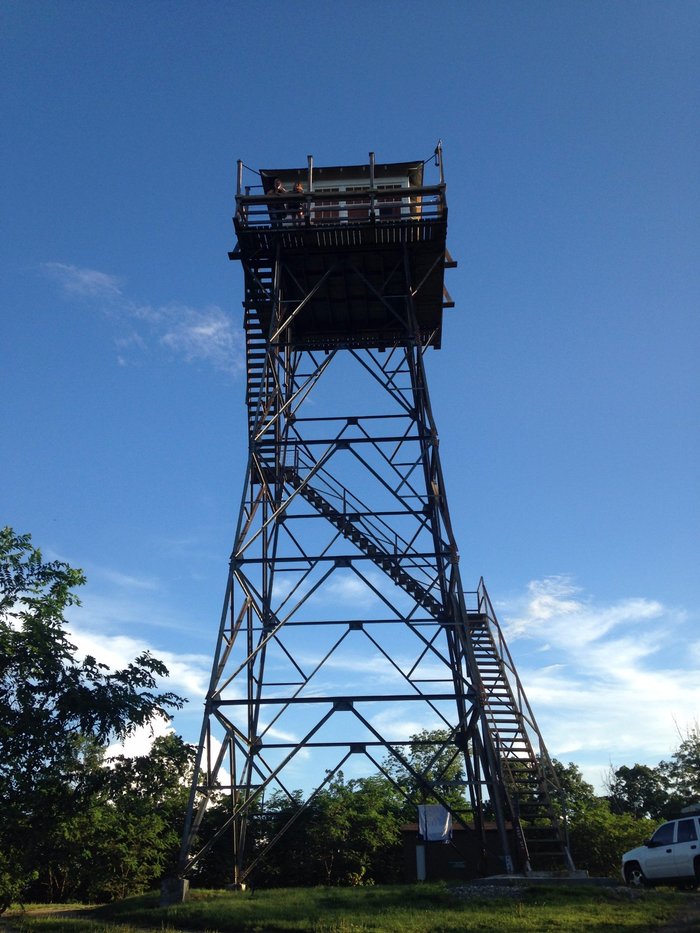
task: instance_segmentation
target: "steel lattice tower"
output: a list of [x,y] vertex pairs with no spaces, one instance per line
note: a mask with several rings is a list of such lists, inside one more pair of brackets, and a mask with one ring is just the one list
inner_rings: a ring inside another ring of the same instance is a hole
[[[424,163],[374,164],[314,169],[312,158],[304,169],[261,171],[262,191],[242,190],[242,163],[239,169],[233,260],[240,261],[244,272],[249,458],[205,712],[182,849],[181,875],[191,874],[207,847],[198,844],[198,830],[210,798],[224,793],[231,815],[221,831],[232,834],[236,883],[241,884],[279,836],[252,852],[245,837],[249,818],[267,793],[279,789],[290,796],[306,771],[317,776],[306,803],[344,767],[383,771],[387,756],[408,766],[408,736],[426,727],[444,729],[450,757],[459,757],[468,781],[469,812],[453,813],[480,836],[484,869],[511,871],[545,867],[573,868],[566,841],[556,777],[482,580],[474,592],[463,590],[426,377],[425,351],[441,348],[443,308],[453,306],[444,288],[444,269],[454,265],[446,248],[447,210],[441,150],[437,148],[438,183],[424,184]],[[497,825],[497,852],[486,843],[485,815]],[[437,799],[436,778],[411,772]],[[274,193],[277,178],[288,193]],[[289,194],[298,181],[304,191]]]

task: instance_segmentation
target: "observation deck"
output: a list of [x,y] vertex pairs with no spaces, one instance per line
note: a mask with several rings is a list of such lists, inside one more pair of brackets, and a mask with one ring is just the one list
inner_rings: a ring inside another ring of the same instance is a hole
[[311,156],[307,168],[259,170],[260,185],[243,189],[240,162],[234,226],[238,241],[229,258],[242,261],[246,274],[246,314],[256,316],[262,334],[270,335],[274,298],[281,302],[283,320],[290,322],[275,339],[299,349],[386,348],[417,339],[425,346],[440,347],[443,308],[454,306],[444,286],[444,269],[455,265],[446,249],[447,208],[442,167],[438,184],[424,184],[424,162],[375,164],[372,153],[367,165],[314,167]]

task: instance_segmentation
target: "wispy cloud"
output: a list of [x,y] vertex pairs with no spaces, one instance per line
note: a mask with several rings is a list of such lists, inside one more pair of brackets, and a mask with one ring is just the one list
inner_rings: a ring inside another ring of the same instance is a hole
[[573,642],[580,646],[594,642],[622,625],[639,625],[661,617],[666,609],[657,601],[644,598],[628,598],[609,605],[595,604],[569,577],[557,576],[530,582],[526,595],[513,608],[516,614],[509,616],[506,627],[509,640],[525,637],[534,638],[544,635],[551,641],[558,644],[569,645]]
[[123,366],[131,365],[148,353],[159,348],[188,363],[203,363],[223,372],[236,373],[242,370],[242,332],[218,305],[196,307],[176,302],[159,305],[135,302],[126,294],[123,279],[101,271],[58,262],[46,262],[42,268],[57,285],[64,297],[71,299],[79,298],[109,317],[117,331],[114,337],[118,363]]
[[336,570],[332,578],[324,589],[322,598],[332,600],[336,605],[348,607],[351,614],[359,609],[366,610],[373,606],[382,607],[380,599],[368,583],[370,583],[381,591],[384,581],[378,573],[368,573],[365,580],[356,574]]
[[387,707],[377,712],[370,717],[372,724],[380,734],[387,736],[394,741],[407,741],[413,736],[425,729],[430,730],[444,728],[444,723],[431,711],[415,704],[407,704],[398,708]]
[[166,330],[160,338],[160,342],[188,362],[202,361],[207,362],[222,370],[239,369],[239,364],[233,365],[238,359],[240,339],[234,332],[229,318],[218,306],[211,306],[200,310],[182,306],[177,308],[169,308],[165,321]]
[[60,286],[65,293],[69,295],[111,301],[123,300],[123,294],[121,288],[121,280],[115,276],[95,270],[57,262],[48,262],[43,264],[44,269]]
[[96,573],[111,583],[128,590],[144,590],[155,591],[159,589],[159,582],[154,578],[138,577],[113,570],[105,569],[100,569]]
[[[178,648],[184,635],[190,645],[192,631],[198,629],[203,621],[173,601],[167,583],[154,576],[128,573],[99,564],[87,564],[86,570],[90,583],[80,595],[82,601],[68,611],[67,620],[70,640],[76,646],[78,656],[92,655],[113,670],[126,667],[136,656],[147,651],[167,665],[169,677],[160,687],[177,693],[190,701],[187,711],[201,704],[208,686],[212,656]],[[210,644],[213,651],[214,632]]]

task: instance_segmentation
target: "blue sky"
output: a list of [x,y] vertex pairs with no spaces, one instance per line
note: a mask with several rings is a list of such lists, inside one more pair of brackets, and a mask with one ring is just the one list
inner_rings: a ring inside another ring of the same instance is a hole
[[699,189],[700,6],[684,2],[484,2],[222,3],[1,2],[2,218],[1,283],[2,406],[1,521],[31,534],[45,552],[84,568],[90,580],[72,627],[79,646],[117,664],[147,645],[172,668],[171,687],[192,698],[174,726],[190,740],[197,736],[246,459],[240,267],[228,262],[236,158],[256,167],[338,164],[364,163],[371,149],[382,163],[426,158],[443,138],[450,214],[448,246],[459,263],[446,282],[457,306],[446,313],[443,349],[427,358],[464,584],[473,589],[483,573],[551,754],[578,764],[597,785],[608,766],[666,759],[700,714],[700,566]]

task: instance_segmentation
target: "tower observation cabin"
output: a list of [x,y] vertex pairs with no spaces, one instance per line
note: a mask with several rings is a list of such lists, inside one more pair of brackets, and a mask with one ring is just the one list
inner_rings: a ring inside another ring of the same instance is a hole
[[[443,286],[446,251],[447,210],[444,181],[425,187],[423,162],[376,164],[371,153],[369,164],[314,168],[311,157],[307,169],[260,170],[261,194],[238,194],[235,224],[239,244],[230,258],[242,258],[254,255],[285,256],[280,287],[288,300],[308,298],[302,310],[284,331],[287,344],[306,349],[330,349],[354,347],[386,348],[406,341],[405,312],[406,260],[416,289],[412,302],[420,339],[424,346],[440,347],[443,306],[453,306]],[[270,309],[261,309],[261,327],[268,326]],[[285,191],[276,194],[276,180]]]
[[[234,226],[237,241],[229,256],[243,269],[248,458],[181,851],[179,876],[190,878],[225,844],[234,885],[264,874],[266,860],[301,814],[341,772],[350,777],[382,774],[417,806],[434,805],[462,835],[451,839],[462,876],[533,870],[573,870],[558,780],[482,579],[472,591],[463,588],[426,371],[426,350],[442,347],[444,309],[454,307],[444,284],[445,270],[455,266],[446,245],[448,213],[441,144],[428,160],[383,164],[370,155],[367,164],[317,167],[309,156],[305,167],[249,170],[239,161]],[[226,802],[229,818],[208,838],[202,820],[212,799]],[[265,800],[288,800],[288,821],[265,830]],[[421,847],[431,843],[425,833],[416,835],[418,878]]]

